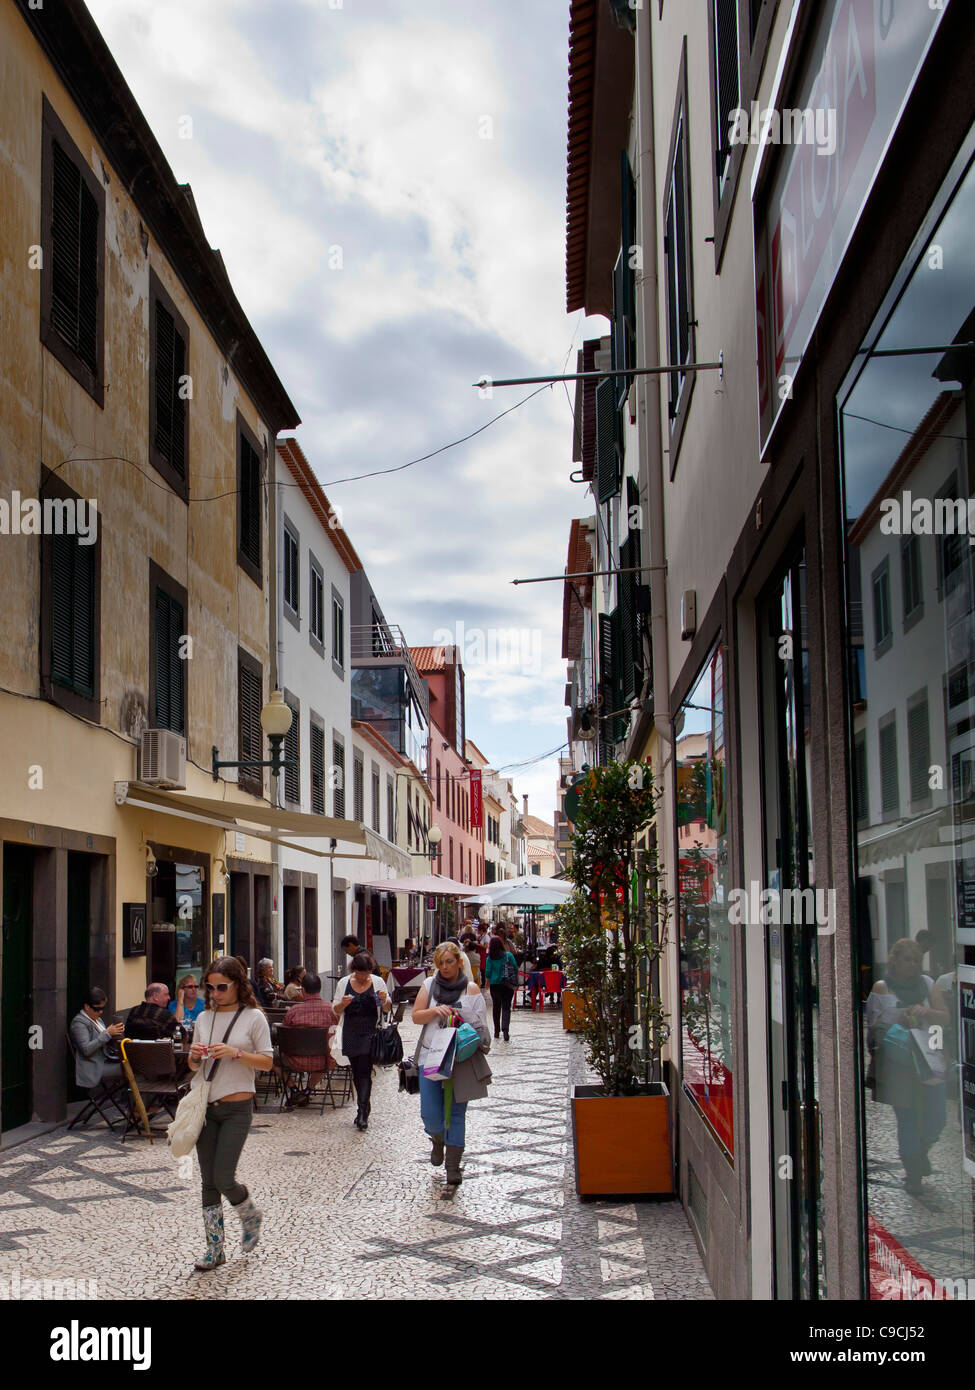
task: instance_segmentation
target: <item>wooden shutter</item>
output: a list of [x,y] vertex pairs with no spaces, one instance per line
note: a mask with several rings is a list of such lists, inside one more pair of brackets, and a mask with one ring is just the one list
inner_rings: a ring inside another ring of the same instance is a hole
[[324,778],[324,746],[325,738],[323,729],[312,722],[310,727],[311,789],[312,812],[316,814],[325,814]]
[[51,272],[51,321],[57,332],[94,373],[97,369],[98,261],[99,214],[97,203],[74,162],[57,141],[52,140]]
[[909,706],[907,714],[910,794],[912,802],[927,800],[930,796],[929,778],[930,758],[930,740],[928,704],[926,697]]
[[354,780],[353,793],[353,819],[357,822],[362,822],[364,818],[364,766],[362,758],[354,753],[353,758],[353,776]]
[[95,610],[95,545],[82,546],[72,535],[55,534],[50,537],[51,573],[51,677],[54,682],[90,698],[94,696],[95,662],[96,658],[94,638]]
[[866,825],[869,821],[867,754],[865,736],[859,735],[855,743],[854,756],[854,790],[857,824],[861,827]]
[[596,393],[596,494],[598,503],[606,502],[619,491],[619,474],[617,450],[618,414],[613,378],[608,378],[597,386]]
[[345,768],[344,747],[333,739],[333,767],[335,775],[335,784],[333,788],[333,815],[338,818],[345,818],[345,800],[344,777]]
[[713,0],[714,5],[716,92],[716,107],[717,127],[715,146],[716,175],[719,180],[723,177],[726,163],[732,152],[729,136],[731,113],[739,107],[739,70],[737,0]]
[[257,454],[247,438],[242,433],[240,438],[241,456],[241,480],[239,501],[240,513],[240,549],[243,556],[259,569],[261,564],[261,507],[260,462]]
[[899,797],[896,732],[896,721],[893,720],[879,729],[879,742],[881,785],[881,799],[882,809],[885,815],[897,814],[899,804]]
[[186,369],[186,346],[172,315],[157,298],[155,304],[154,384],[155,400],[155,447],[180,478],[185,478],[185,421],[186,403],[180,396],[180,380]]
[[[581,467],[583,481],[591,482],[595,479],[596,457],[596,378],[588,378],[581,383],[582,391]],[[582,372],[590,372],[595,370],[595,352],[599,344],[597,340],[588,340],[582,344]]]
[[[238,759],[245,761],[262,761],[263,733],[260,721],[263,681],[261,672],[240,661],[238,668]],[[241,768],[238,772],[238,785],[260,793],[264,784],[260,768]]]
[[180,639],[185,634],[184,607],[171,595],[157,586],[154,601],[154,727],[170,729],[179,733],[185,733],[185,690],[184,686],[185,664],[179,655]]
[[288,701],[288,706],[292,712],[292,722],[283,744],[285,761],[294,762],[295,766],[285,768],[284,779],[285,799],[293,803],[299,803],[301,791],[300,762],[300,710]]

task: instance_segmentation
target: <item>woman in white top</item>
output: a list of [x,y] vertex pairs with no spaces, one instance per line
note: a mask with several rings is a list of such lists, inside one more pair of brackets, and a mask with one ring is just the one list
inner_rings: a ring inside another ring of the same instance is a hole
[[202,1199],[207,1246],[205,1257],[194,1266],[204,1272],[225,1263],[222,1197],[226,1196],[242,1222],[242,1253],[248,1253],[259,1242],[262,1217],[244,1185],[237,1181],[236,1167],[254,1115],[255,1072],[269,1070],[273,1062],[273,1050],[267,1018],[258,1005],[245,970],[235,958],[223,957],[213,961],[202,978],[208,1007],[196,1022],[189,1058],[190,1069],[197,1073],[205,1063],[204,1078],[210,1081],[206,1120],[197,1143],[202,1183]]

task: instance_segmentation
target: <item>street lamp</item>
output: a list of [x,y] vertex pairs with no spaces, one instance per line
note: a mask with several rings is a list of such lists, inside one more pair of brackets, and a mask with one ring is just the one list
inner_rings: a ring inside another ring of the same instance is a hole
[[220,761],[218,748],[212,745],[212,762],[211,767],[213,780],[217,782],[219,769],[227,767],[246,768],[258,768],[269,767],[273,775],[278,775],[283,769],[297,767],[295,761],[282,758],[282,743],[291,727],[293,717],[291,709],[284,701],[280,690],[273,690],[268,702],[261,711],[260,720],[263,731],[271,744],[271,760]]
[[442,840],[442,833],[438,826],[432,825],[427,833],[427,841],[430,848],[426,852],[429,856],[431,860],[431,866],[435,859],[442,857],[442,853],[438,848]]

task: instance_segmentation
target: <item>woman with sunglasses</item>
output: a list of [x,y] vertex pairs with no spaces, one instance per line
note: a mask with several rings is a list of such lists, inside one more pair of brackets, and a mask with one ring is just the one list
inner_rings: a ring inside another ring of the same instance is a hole
[[168,1008],[176,1017],[178,1022],[188,1029],[192,1028],[199,1016],[205,1010],[205,1002],[202,996],[204,992],[199,988],[195,975],[187,974],[179,980],[175,999],[170,1001]]
[[226,1196],[242,1223],[241,1251],[246,1254],[258,1244],[262,1217],[244,1185],[237,1181],[236,1169],[253,1117],[256,1072],[269,1070],[273,1062],[273,1049],[266,1017],[258,1005],[246,973],[235,958],[221,957],[210,964],[203,978],[207,1009],[196,1023],[188,1064],[194,1073],[204,1067],[204,1079],[211,1079],[205,1124],[196,1143],[202,1182],[202,1200],[207,1247],[203,1259],[195,1264],[196,1270],[209,1271],[225,1262],[222,1197]]

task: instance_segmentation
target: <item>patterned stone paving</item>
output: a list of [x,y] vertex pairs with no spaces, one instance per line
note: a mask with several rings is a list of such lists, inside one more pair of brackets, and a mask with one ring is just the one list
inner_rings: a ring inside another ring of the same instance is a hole
[[[262,1243],[246,1260],[239,1255],[239,1226],[227,1210],[228,1264],[209,1275],[191,1272],[192,1260],[202,1251],[198,1170],[184,1182],[164,1142],[128,1139],[123,1147],[104,1127],[43,1135],[0,1159],[0,1299],[16,1271],[20,1278],[95,1280],[99,1299],[281,1299],[442,1297],[524,1299],[711,1299],[711,1292],[680,1202],[581,1202],[575,1192],[568,1108],[569,1084],[585,1077],[580,1044],[562,1031],[560,1013],[518,1011],[513,1016],[512,1043],[494,1043],[490,1096],[468,1108],[464,1181],[452,1202],[441,1201],[442,1171],[431,1169],[417,1098],[398,1094],[395,1070],[376,1074],[369,1131],[361,1135],[352,1125],[354,1107],[286,1113],[263,1107],[256,1116],[239,1171],[266,1215]],[[407,1020],[401,1029],[408,1050],[417,1031]]]

